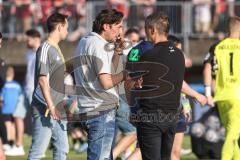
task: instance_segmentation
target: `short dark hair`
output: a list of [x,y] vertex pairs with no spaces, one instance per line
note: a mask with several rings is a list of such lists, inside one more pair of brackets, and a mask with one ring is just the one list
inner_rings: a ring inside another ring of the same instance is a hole
[[139,35],[140,34],[138,29],[136,28],[130,28],[125,32],[125,36],[127,36],[133,33],[135,33]]
[[173,35],[169,35],[167,39],[169,40],[167,41],[171,41],[176,47],[178,44],[182,44],[182,41],[177,37]]
[[0,39],[2,39],[2,33],[0,31]]
[[118,24],[122,21],[123,17],[123,13],[118,11],[114,9],[106,9],[104,10],[103,10],[98,14],[93,23],[92,31],[100,34],[101,32],[102,34],[103,29],[103,25],[106,24]]
[[145,30],[156,28],[158,30],[159,34],[161,34],[168,35],[170,27],[169,18],[165,13],[161,12],[155,12],[151,14],[146,18],[145,23]]
[[66,15],[62,14],[55,12],[57,13],[54,13],[48,17],[47,22],[47,29],[49,33],[50,33],[56,29],[56,27],[59,23],[64,24],[66,23],[66,19],[69,17]]
[[39,33],[40,32],[34,29],[30,29],[28,30],[27,30],[25,34],[30,37],[35,38],[41,38],[41,34]]

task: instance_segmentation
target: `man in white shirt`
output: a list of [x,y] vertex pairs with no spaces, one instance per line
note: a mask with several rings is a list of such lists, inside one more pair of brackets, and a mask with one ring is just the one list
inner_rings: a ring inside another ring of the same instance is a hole
[[20,156],[25,155],[23,144],[24,130],[24,119],[26,115],[27,111],[27,107],[28,107],[31,105],[33,92],[34,90],[34,80],[35,66],[36,52],[39,47],[41,44],[41,37],[40,33],[36,30],[35,29],[31,29],[25,32],[27,37],[26,41],[28,49],[29,49],[26,55],[27,65],[27,69],[26,73],[24,91],[26,96],[27,102],[27,106],[25,102],[24,95],[22,94],[20,95],[19,100],[17,104],[16,109],[13,115],[16,126],[16,147],[13,147],[11,151],[9,151],[9,155],[13,155]]
[[27,40],[27,46],[29,50],[28,51],[26,54],[27,66],[27,70],[25,80],[25,93],[26,93],[29,104],[31,104],[33,91],[34,91],[34,77],[36,54],[37,49],[38,49],[41,44],[41,37],[40,33],[36,30],[35,29],[31,29],[26,32]]
[[119,102],[119,98],[117,88],[114,88],[122,81],[126,80],[127,76],[125,71],[118,73],[116,72],[122,50],[117,48],[113,51],[108,51],[106,48],[107,44],[114,43],[122,32],[123,26],[123,14],[113,9],[102,10],[97,16],[93,24],[92,32],[87,36],[82,38],[79,43],[75,53],[75,58],[79,61],[74,66],[75,70],[74,71],[76,85],[81,88],[78,98],[79,109],[82,114],[79,114],[88,118],[81,123],[88,133],[88,160],[99,160],[112,159],[112,145],[114,137],[115,127],[115,119],[116,109]]

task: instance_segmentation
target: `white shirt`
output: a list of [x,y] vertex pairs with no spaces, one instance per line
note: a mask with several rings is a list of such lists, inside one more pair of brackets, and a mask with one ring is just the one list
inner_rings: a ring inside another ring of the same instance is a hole
[[[118,65],[117,70],[116,72],[118,73],[122,72],[125,68],[127,62],[127,58],[128,54],[130,51],[132,47],[126,50],[123,50],[123,55],[120,57]],[[119,95],[121,95],[125,94],[125,91],[124,82],[121,82],[118,86],[119,91]]]
[[193,2],[196,6],[195,7],[195,19],[201,22],[210,22],[211,20],[211,1],[209,0],[205,1],[207,0],[202,1],[200,0],[193,0]]
[[28,50],[27,55],[26,53],[27,66],[27,70],[25,80],[25,90],[28,90],[33,91],[34,89],[34,82],[35,66],[36,56],[36,52],[32,50]]
[[[78,92],[78,103],[80,108],[81,106],[80,112],[87,112],[99,108],[96,110],[104,110],[107,108],[116,107],[118,103],[118,94],[116,88],[114,87],[108,90],[104,90],[99,81],[99,75],[104,73],[109,74],[115,74],[115,73],[112,67],[112,62],[113,52],[107,52],[104,48],[108,42],[104,39],[97,33],[92,32],[87,36],[82,38],[79,43],[75,52],[75,58],[80,61],[73,65],[75,69],[74,73],[76,84],[82,87],[81,91],[83,92],[80,95]],[[81,65],[77,69],[76,65]]]

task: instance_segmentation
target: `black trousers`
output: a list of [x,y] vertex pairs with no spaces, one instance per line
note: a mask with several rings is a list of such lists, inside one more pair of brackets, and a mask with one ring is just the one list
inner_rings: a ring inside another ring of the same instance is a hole
[[0,137],[2,141],[3,144],[7,144],[8,142],[7,136],[7,132],[6,128],[5,123],[4,123],[6,119],[4,118],[7,117],[1,114],[1,108],[0,110]]
[[172,147],[174,139],[176,126],[175,124],[170,126],[163,126],[156,124],[150,123],[144,122],[146,123],[138,123],[137,126],[137,136],[143,160],[169,160],[171,159],[171,155]]

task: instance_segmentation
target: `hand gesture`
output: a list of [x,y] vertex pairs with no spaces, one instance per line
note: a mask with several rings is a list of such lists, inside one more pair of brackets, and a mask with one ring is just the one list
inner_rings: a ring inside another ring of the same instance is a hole
[[196,100],[203,106],[205,106],[207,103],[208,102],[206,97],[204,95],[200,94],[199,93],[196,97]]
[[207,98],[207,102],[210,107],[214,107],[214,100],[212,96],[208,96]]
[[141,89],[143,85],[143,78],[142,77],[136,80],[135,81],[134,87],[136,88],[140,88]]
[[120,55],[124,54],[123,53],[124,47],[124,40],[123,42],[121,36],[118,36],[115,42],[115,46],[114,53]]
[[52,107],[48,110],[50,110],[50,114],[54,120],[58,120],[56,121],[60,120],[61,117],[59,111],[54,107]]
[[183,110],[183,113],[186,120],[186,122],[190,122],[192,118],[192,116],[190,110],[187,111]]

